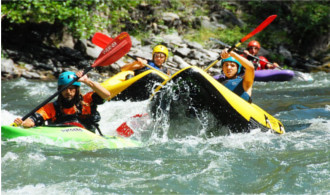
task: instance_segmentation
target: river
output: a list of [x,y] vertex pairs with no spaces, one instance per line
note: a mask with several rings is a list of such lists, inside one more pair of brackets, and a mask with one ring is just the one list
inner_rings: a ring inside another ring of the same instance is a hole
[[[26,138],[15,139],[1,142],[1,194],[163,194],[326,194],[330,194],[330,133],[330,73],[319,72],[310,74],[314,81],[303,81],[299,79],[295,79],[289,82],[256,82],[254,86],[253,102],[280,120],[285,125],[286,133],[282,135],[261,132],[257,129],[249,133],[233,134],[206,139],[194,136],[187,136],[183,138],[152,137],[148,140],[144,140],[144,146],[137,148],[115,149],[104,149],[92,151],[81,151],[50,143],[46,140],[38,140]],[[56,82],[31,81],[22,78],[8,81],[1,81],[1,125],[9,125],[16,117],[24,115],[56,91]],[[102,117],[100,125],[103,133],[111,135],[115,134],[115,129],[130,117],[138,113],[145,113],[149,101],[137,102],[110,101],[98,107]],[[83,88],[83,92],[87,92],[87,88]]]

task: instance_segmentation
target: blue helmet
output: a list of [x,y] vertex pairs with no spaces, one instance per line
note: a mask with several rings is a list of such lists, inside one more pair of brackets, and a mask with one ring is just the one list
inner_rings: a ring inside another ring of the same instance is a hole
[[[61,73],[58,79],[58,86],[65,85],[66,85],[72,81],[77,77],[75,73],[70,71],[65,72]],[[72,85],[80,87],[81,83],[79,82],[74,82]]]
[[234,58],[230,56],[231,57],[225,58],[227,59],[222,59],[221,61],[221,65],[222,67],[224,63],[227,62],[235,62],[238,66],[237,74],[239,74],[241,72],[242,66],[239,61],[238,61]]

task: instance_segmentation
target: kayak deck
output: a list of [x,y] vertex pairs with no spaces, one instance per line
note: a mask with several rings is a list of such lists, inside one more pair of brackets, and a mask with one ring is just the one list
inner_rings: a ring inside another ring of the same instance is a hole
[[78,127],[56,127],[44,126],[29,128],[25,128],[10,126],[1,126],[1,131],[2,139],[5,140],[21,137],[25,137],[27,136],[39,139],[43,138],[47,138],[59,143],[75,142],[72,147],[83,150],[93,150],[106,148],[111,149],[122,148],[139,147],[143,144],[135,140],[113,136],[107,136],[103,137],[93,133],[85,129]]

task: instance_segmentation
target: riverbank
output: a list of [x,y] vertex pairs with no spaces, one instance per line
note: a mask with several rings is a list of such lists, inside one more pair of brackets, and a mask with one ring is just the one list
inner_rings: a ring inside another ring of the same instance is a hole
[[[208,10],[204,10],[205,14],[200,16],[196,11],[205,9],[202,4],[186,5],[186,12],[180,5],[177,11],[157,11],[157,6],[150,4],[141,4],[132,9],[129,21],[138,21],[136,25],[125,20],[125,26],[122,30],[127,31],[131,34],[135,34],[137,38],[132,37],[133,45],[130,54],[151,59],[152,47],[160,43],[165,45],[169,48],[170,54],[167,64],[172,73],[189,65],[204,67],[215,61],[223,47],[208,39],[218,37],[209,37],[202,43],[194,40],[203,33],[202,28],[207,32],[222,32],[232,36],[229,32],[235,32],[230,30],[236,27],[245,28],[247,24],[240,11],[248,13],[245,4],[231,1],[230,5],[236,7],[236,12],[212,3],[208,2]],[[91,43],[91,39],[74,38],[66,27],[60,23],[50,23],[46,22],[36,23],[31,22],[21,23],[13,23],[4,15],[2,19],[2,44],[1,79],[8,79],[20,77],[31,79],[55,79],[62,71],[67,70],[83,69],[91,65],[100,53],[101,49]],[[262,47],[260,53],[273,61],[279,62],[282,67],[304,72],[322,71],[330,72],[330,54],[325,52],[329,36],[320,36],[313,41],[312,48],[308,47],[311,55],[301,54],[296,50],[291,52],[290,45],[284,42],[267,48]],[[119,71],[121,66],[131,60],[123,58],[111,66],[99,68],[94,73],[107,78]],[[282,27],[284,31],[290,31],[288,24],[283,24],[283,17],[280,13],[278,18],[260,34],[274,36]],[[140,28],[145,26],[145,31],[137,35],[134,28]],[[118,34],[111,30],[103,32],[114,37]],[[217,65],[209,73],[214,74],[220,73]],[[255,21],[252,26],[256,26],[260,23],[261,15],[259,20]],[[163,3],[166,9],[171,6]]]
[[[83,69],[91,65],[102,50],[101,48],[92,44],[90,40],[75,40],[70,35],[65,34],[57,47],[47,45],[44,40],[52,37],[46,37],[48,33],[43,31],[38,31],[38,29],[45,29],[46,27],[41,28],[37,25],[34,29],[28,28],[28,31],[22,32],[21,29],[15,31],[15,33],[10,31],[2,34],[2,36],[7,39],[4,43],[2,50],[1,71],[2,79],[8,79],[20,77],[31,79],[40,79],[44,80],[55,79],[62,71]],[[186,40],[177,33],[165,34],[153,35],[147,40],[138,40],[132,36],[131,37],[133,44],[129,54],[151,59],[152,48],[158,41],[169,47],[170,55],[166,65],[173,73],[187,66],[192,65],[205,68],[211,63],[216,60],[223,47],[214,42],[210,41],[210,48],[206,49],[199,43]],[[329,63],[323,64],[321,62],[311,59],[303,59],[298,56],[294,57],[288,50],[282,48],[281,52],[291,56],[291,64],[295,64],[295,67],[289,67],[292,69],[305,72],[318,71],[324,71],[329,72]],[[120,67],[131,61],[127,58],[122,58],[111,66],[98,68],[95,72],[101,77],[108,78],[120,71]],[[220,73],[219,64],[210,69],[210,73],[214,75]],[[261,51],[266,57],[270,52],[263,48]],[[16,38],[8,39],[9,35]],[[47,26],[48,24],[41,24]]]

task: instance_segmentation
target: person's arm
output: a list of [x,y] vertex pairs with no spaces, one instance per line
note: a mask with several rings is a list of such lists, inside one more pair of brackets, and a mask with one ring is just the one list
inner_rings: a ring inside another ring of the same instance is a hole
[[146,66],[143,64],[147,64],[147,60],[141,58],[137,58],[137,61],[135,61],[131,63],[124,65],[121,69],[121,71],[135,70],[140,69]]
[[83,76],[82,77],[83,71],[80,71],[75,74],[79,77],[79,82],[83,82],[84,83],[92,89],[103,99],[105,99],[105,100],[110,98],[110,92],[102,86],[97,82],[95,82],[89,79],[86,74]]
[[243,87],[246,92],[251,96],[252,94],[252,88],[254,80],[255,72],[254,66],[252,62],[251,62],[247,59],[233,51],[228,54],[227,49],[224,49],[221,55],[222,58],[227,58],[230,56],[234,57],[235,59],[241,63],[241,64],[245,69],[245,73],[243,77]]
[[55,115],[56,114],[53,108],[54,108],[52,103],[49,103],[42,107],[29,117],[25,120],[23,122],[21,118],[17,118],[13,121],[19,126],[23,126],[25,128],[30,128],[30,127],[42,125],[46,119],[47,120],[53,118]]
[[279,67],[279,65],[275,62],[271,63],[273,64],[268,63],[267,66],[268,69],[274,69]]
[[242,54],[244,58],[245,57],[246,58],[250,55],[251,55],[249,51],[248,50],[244,50]]
[[245,73],[243,77],[243,87],[246,92],[251,96],[252,94],[252,88],[254,80],[255,75],[255,71],[253,63],[248,60],[245,58],[234,52],[231,52],[230,55],[240,62],[245,69]]

